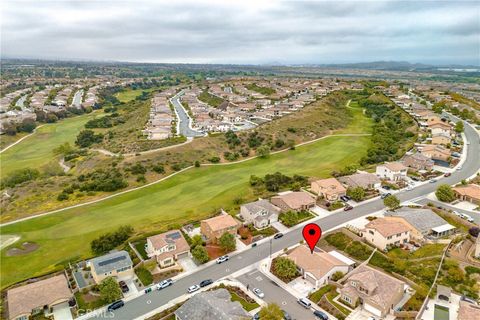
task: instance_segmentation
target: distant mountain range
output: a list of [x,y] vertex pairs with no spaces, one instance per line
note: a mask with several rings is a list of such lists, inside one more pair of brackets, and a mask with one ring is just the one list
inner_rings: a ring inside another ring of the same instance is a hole
[[480,66],[468,65],[433,65],[418,63],[412,63],[404,61],[375,61],[373,62],[350,63],[336,64],[313,64],[291,65],[289,66],[315,67],[322,68],[352,69],[384,70],[405,71],[424,71],[428,70],[449,69],[480,69]]

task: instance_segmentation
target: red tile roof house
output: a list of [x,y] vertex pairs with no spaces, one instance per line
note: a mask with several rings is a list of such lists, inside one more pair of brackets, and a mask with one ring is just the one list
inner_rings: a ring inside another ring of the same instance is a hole
[[406,243],[410,240],[410,227],[406,224],[398,220],[388,217],[386,218],[378,218],[369,222],[365,227],[363,231],[363,237],[369,242],[381,250],[384,250],[391,246],[397,246],[401,244]]
[[428,157],[420,153],[414,153],[416,154],[407,155],[404,157],[402,161],[404,165],[415,170],[425,170],[430,171],[432,170],[434,165],[434,161]]
[[463,201],[467,201],[475,204],[480,205],[480,186],[475,184],[468,184],[470,185],[454,187],[453,190],[457,198]]
[[176,260],[177,260],[181,257],[188,257],[190,248],[187,242],[179,230],[173,230],[168,232],[149,237],[147,239],[147,245],[146,250],[148,257],[155,257],[160,267],[163,268],[168,267],[174,265]]
[[314,198],[307,193],[299,191],[301,192],[292,192],[272,197],[271,199],[271,203],[280,208],[283,212],[290,211],[294,211],[299,212],[308,210],[314,206],[316,202]]
[[9,319],[22,320],[26,320],[30,318],[30,316],[43,313],[47,316],[51,315],[54,308],[60,304],[68,303],[69,300],[73,298],[73,294],[70,289],[66,277],[62,274],[53,277],[17,287],[7,291],[7,302]]
[[351,188],[360,187],[366,189],[373,189],[381,187],[381,181],[375,174],[369,173],[357,173],[355,174],[338,178],[338,180],[347,186]]
[[339,289],[341,300],[352,306],[362,305],[365,310],[379,317],[384,317],[391,312],[398,303],[402,300],[407,284],[395,278],[375,269],[365,265],[361,265],[352,271],[344,282],[343,288]]
[[319,196],[323,198],[328,201],[336,201],[342,196],[346,195],[346,189],[337,179],[333,178],[329,178],[327,179],[322,179],[311,182],[311,190]]
[[204,235],[209,243],[217,243],[218,239],[226,232],[231,234],[236,235],[237,231],[241,225],[241,223],[228,214],[224,214],[208,219],[201,221],[200,229],[203,236]]
[[312,254],[309,248],[304,245],[300,245],[288,254],[288,258],[294,261],[302,275],[302,277],[312,283],[316,289],[326,284],[331,277],[335,272],[339,271],[345,274],[349,272],[351,268],[349,265],[330,254],[325,252],[315,252]]

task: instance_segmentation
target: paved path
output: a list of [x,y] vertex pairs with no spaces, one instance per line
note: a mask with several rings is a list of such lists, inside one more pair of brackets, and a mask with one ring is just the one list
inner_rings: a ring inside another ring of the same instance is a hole
[[[272,252],[278,252],[299,242],[302,238],[300,230],[305,223],[314,222],[319,224],[324,231],[331,230],[354,219],[366,216],[384,208],[383,201],[379,198],[366,203],[362,203],[347,212],[341,212],[321,218],[317,218],[301,224],[285,233],[283,237],[272,242],[268,239],[261,240],[256,247],[232,254],[230,260],[220,265],[210,262],[200,268],[197,272],[186,275],[177,280],[174,285],[161,291],[156,291],[138,297],[126,302],[125,306],[114,313],[115,319],[135,319],[155,309],[184,294],[189,286],[198,283],[204,279],[218,280],[257,263],[270,255],[270,242],[272,247]],[[396,195],[403,202],[418,199],[434,191],[441,183],[454,184],[470,176],[480,169],[480,138],[478,134],[471,126],[466,124],[465,131],[467,138],[471,143],[468,147],[468,157],[463,165],[463,170],[454,172],[450,177],[438,179],[436,183],[421,184],[410,191],[400,191]]]
[[25,139],[29,137],[35,133],[37,129],[38,129],[44,126],[45,125],[41,125],[37,127],[33,130],[33,132],[23,137],[17,141],[5,147],[4,149],[0,150],[0,154],[12,147],[21,142]]

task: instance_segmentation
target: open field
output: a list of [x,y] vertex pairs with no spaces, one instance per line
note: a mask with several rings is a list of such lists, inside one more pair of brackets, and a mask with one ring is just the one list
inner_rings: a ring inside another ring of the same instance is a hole
[[[15,234],[21,236],[21,241],[35,242],[40,245],[38,250],[27,255],[12,257],[5,256],[6,250],[2,251],[2,263],[1,267],[3,287],[26,278],[45,273],[61,267],[60,263],[66,260],[90,256],[89,242],[100,234],[112,230],[120,225],[130,224],[138,231],[164,230],[175,225],[207,217],[221,208],[231,206],[234,200],[240,197],[246,200],[255,198],[248,184],[251,173],[260,176],[277,171],[287,174],[300,174],[321,177],[328,176],[332,170],[338,170],[349,164],[357,162],[366,152],[369,142],[369,136],[348,137],[333,136],[299,147],[295,150],[275,154],[266,159],[255,158],[241,163],[193,168],[156,184],[90,205],[76,208],[3,227],[0,230],[4,234]],[[350,111],[355,113],[353,124],[363,117],[360,112]],[[370,127],[364,127],[362,132],[351,133],[365,133]]]
[[13,171],[24,168],[39,168],[54,159],[53,149],[66,142],[73,144],[79,131],[81,130],[86,122],[99,114],[94,112],[90,114],[86,114],[65,119],[53,124],[47,124],[38,129],[34,134],[23,140],[23,141],[0,154],[1,168],[1,174],[2,178]]
[[16,135],[12,136],[5,134],[1,135],[0,138],[0,150],[2,150],[12,144],[16,142],[27,135],[29,134],[25,132],[18,132]]
[[120,102],[124,102],[125,103],[129,102],[133,100],[137,97],[141,95],[143,91],[147,92],[151,92],[156,90],[159,88],[150,88],[148,89],[126,89],[123,91],[116,93],[115,96]]

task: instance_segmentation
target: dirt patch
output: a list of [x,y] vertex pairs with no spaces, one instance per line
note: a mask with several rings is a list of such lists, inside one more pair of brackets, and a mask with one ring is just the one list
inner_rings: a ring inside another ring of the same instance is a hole
[[94,302],[100,299],[100,295],[96,294],[92,294],[92,292],[89,292],[83,295],[83,297],[84,301],[88,303],[93,302]]
[[39,247],[39,245],[35,243],[31,242],[24,242],[21,246],[21,247],[12,248],[7,251],[7,256],[18,256],[23,255],[36,251]]
[[223,255],[224,255],[224,251],[220,246],[212,245],[208,245],[205,247],[211,260],[215,259]]

